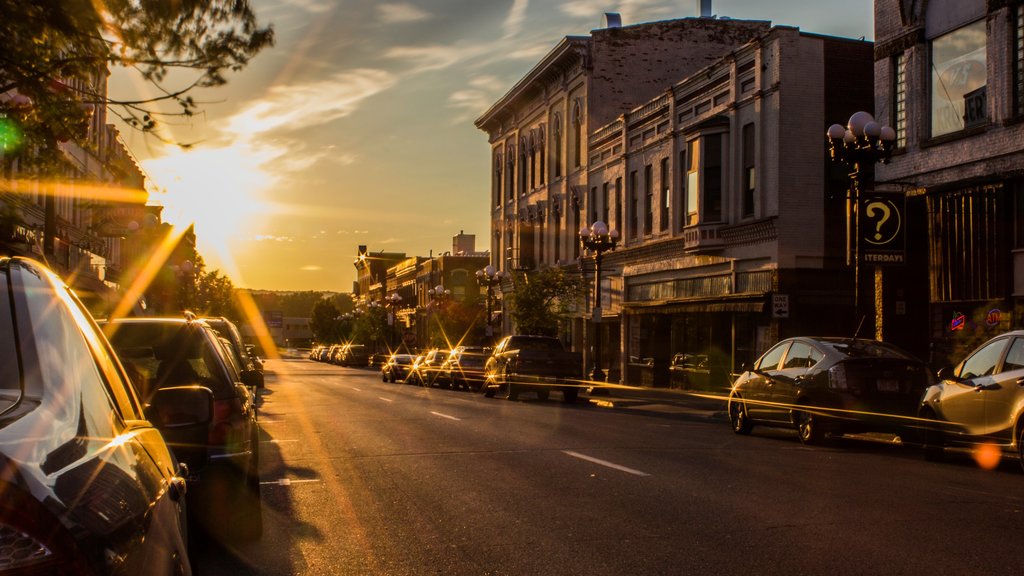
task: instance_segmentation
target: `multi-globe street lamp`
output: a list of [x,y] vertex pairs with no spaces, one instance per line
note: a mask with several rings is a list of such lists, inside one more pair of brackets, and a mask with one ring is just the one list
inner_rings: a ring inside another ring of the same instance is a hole
[[602,259],[604,253],[615,249],[619,239],[619,234],[617,230],[610,230],[605,222],[598,220],[589,227],[584,225],[579,232],[579,238],[582,248],[594,256],[595,266],[594,301],[592,319],[594,327],[592,332],[593,346],[593,368],[589,376],[590,381],[605,382],[607,377],[600,365],[600,355],[601,340],[599,328],[602,317],[601,276]]
[[[861,222],[863,210],[869,219],[875,211],[887,217],[877,224],[880,230],[882,223],[888,220],[894,206],[887,202],[870,201],[862,207],[861,175],[862,170],[877,163],[887,163],[895,145],[897,135],[892,127],[878,123],[870,113],[859,110],[850,117],[845,127],[839,124],[832,124],[826,132],[832,161],[845,165],[849,171],[849,186],[847,192],[847,248],[848,262],[852,260],[855,280],[854,295],[854,308],[860,316],[860,267],[863,255]],[[882,311],[881,307],[882,269],[875,265],[875,338],[882,340]]]
[[398,321],[397,312],[399,305],[403,298],[396,292],[383,298],[387,306],[390,307],[390,313],[388,321],[391,326],[391,346],[393,350],[398,348],[396,333]]
[[489,338],[493,337],[494,333],[492,322],[494,295],[494,287],[500,284],[506,275],[504,271],[497,270],[490,264],[475,273],[478,284],[486,289],[486,336]]

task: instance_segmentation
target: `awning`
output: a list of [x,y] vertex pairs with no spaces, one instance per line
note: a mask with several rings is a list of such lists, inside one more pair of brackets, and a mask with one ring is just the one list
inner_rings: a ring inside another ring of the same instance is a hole
[[756,299],[734,300],[708,300],[631,303],[627,302],[622,305],[629,314],[659,314],[739,312],[744,313],[762,313],[765,309],[765,300],[763,296]]

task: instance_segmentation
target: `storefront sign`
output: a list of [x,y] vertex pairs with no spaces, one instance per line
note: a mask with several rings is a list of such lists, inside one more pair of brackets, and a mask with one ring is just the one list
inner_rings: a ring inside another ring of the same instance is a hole
[[860,250],[863,263],[875,265],[903,265],[906,259],[905,248],[905,229],[904,224],[905,202],[902,194],[875,193],[861,198],[859,207],[860,237]]

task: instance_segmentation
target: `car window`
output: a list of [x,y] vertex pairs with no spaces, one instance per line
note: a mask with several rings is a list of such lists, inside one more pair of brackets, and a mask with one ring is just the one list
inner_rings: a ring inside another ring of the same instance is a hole
[[801,342],[794,342],[791,347],[786,357],[783,369],[798,368],[808,368],[812,367],[823,358],[823,354],[807,343]]
[[1006,372],[1024,369],[1024,338],[1015,338],[1010,346],[1003,364],[1002,372]]
[[34,374],[26,373],[26,378],[36,379],[41,386],[41,404],[39,409],[47,411],[54,426],[47,433],[55,445],[70,446],[77,441],[78,448],[61,451],[62,456],[71,459],[85,454],[85,439],[113,439],[123,427],[118,410],[113,401],[78,322],[69,309],[69,302],[61,299],[47,279],[26,268],[21,268],[16,276],[12,268],[12,285],[19,307],[15,310],[20,333],[30,335],[35,356],[24,364],[38,371]]
[[789,346],[790,342],[785,341],[776,345],[761,357],[756,366],[757,370],[772,370],[776,369],[784,353]]
[[15,344],[14,325],[9,305],[8,274],[3,272],[0,278],[0,412],[7,409],[19,400],[21,385],[21,374],[18,363],[17,349]]
[[968,379],[993,374],[1001,356],[1008,342],[1007,338],[1000,338],[983,346],[964,361],[958,375],[962,379]]

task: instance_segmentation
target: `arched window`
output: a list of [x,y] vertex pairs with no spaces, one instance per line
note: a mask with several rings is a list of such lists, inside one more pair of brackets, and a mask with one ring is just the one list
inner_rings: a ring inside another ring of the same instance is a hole
[[503,173],[503,160],[501,152],[497,151],[494,158],[494,194],[493,194],[495,206],[500,206],[502,195],[502,189],[503,181],[502,177]]
[[537,154],[536,131],[531,129],[529,137],[529,168],[530,176],[529,174],[530,189],[533,190],[536,186],[536,158]]
[[505,188],[506,198],[510,200],[513,198],[514,192],[514,183],[516,151],[514,142],[507,142],[506,151],[506,158],[507,164]]
[[546,150],[545,141],[545,129],[543,123],[538,130],[538,134],[537,143],[539,159],[538,179],[540,185],[545,185],[545,154]]
[[526,194],[527,165],[528,145],[526,137],[524,136],[520,138],[519,147],[519,190],[520,194]]
[[558,178],[562,176],[562,144],[563,140],[561,116],[556,113],[553,120],[553,127],[552,136],[554,143],[554,177]]

